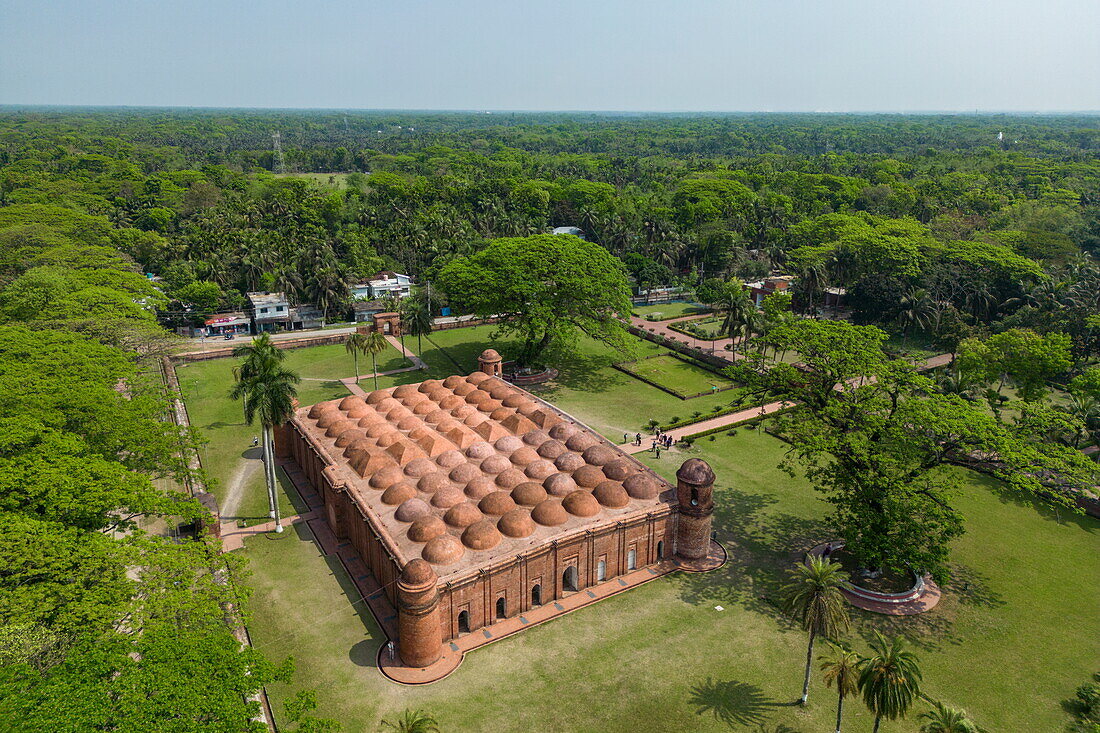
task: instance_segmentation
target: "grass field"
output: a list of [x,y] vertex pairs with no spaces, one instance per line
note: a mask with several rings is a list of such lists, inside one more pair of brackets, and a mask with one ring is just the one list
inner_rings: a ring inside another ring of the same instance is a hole
[[[374,730],[379,719],[409,707],[431,710],[446,731],[812,731],[831,730],[836,700],[816,675],[807,709],[792,704],[800,691],[805,638],[775,609],[783,572],[804,548],[831,535],[820,519],[826,508],[804,480],[791,478],[775,467],[786,445],[760,431],[740,430],[737,436],[702,441],[692,453],[710,460],[718,476],[715,527],[732,558],[721,570],[701,575],[675,574],[476,651],[447,680],[419,689],[388,684],[372,665],[381,636],[372,619],[360,612],[348,579],[298,530],[278,539],[254,538],[247,544],[255,589],[250,630],[257,646],[275,659],[293,655],[298,665],[294,685],[274,685],[269,689],[277,706],[301,686],[316,689],[322,714],[340,719],[349,731]],[[872,629],[905,634],[915,642],[930,697],[967,708],[979,724],[989,731],[1056,731],[1068,720],[1060,705],[1093,672],[1100,648],[1095,630],[1100,602],[1100,573],[1096,561],[1100,522],[1075,516],[1056,517],[1048,508],[1006,493],[994,482],[970,473],[956,502],[967,518],[968,532],[954,547],[954,579],[941,605],[927,615],[902,619],[858,613],[848,643],[862,653]],[[848,703],[845,730],[869,730],[871,720],[857,700]],[[669,478],[685,456],[673,451],[647,462]],[[882,724],[883,733],[915,730],[912,720]]]
[[667,320],[695,314],[701,314],[707,312],[708,308],[700,304],[683,302],[673,302],[641,306],[634,306],[632,310],[635,315],[643,318],[652,316],[659,320]]
[[669,354],[622,364],[623,368],[685,396],[689,396],[711,391],[715,387],[719,388],[731,386],[732,381],[722,376]]
[[701,335],[695,337],[701,340],[719,340],[728,338],[728,333],[722,332],[722,319],[715,317],[710,317],[697,320],[682,322],[672,325],[673,329],[681,333],[685,333],[692,336],[686,329],[690,326],[701,328]]

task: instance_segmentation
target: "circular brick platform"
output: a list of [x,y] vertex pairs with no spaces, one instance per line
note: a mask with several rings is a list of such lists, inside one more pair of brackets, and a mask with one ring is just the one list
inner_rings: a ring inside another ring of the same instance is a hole
[[[847,601],[852,605],[863,610],[888,615],[917,615],[930,610],[937,605],[942,595],[942,591],[929,574],[917,579],[912,588],[902,593],[890,594],[873,591],[850,584],[841,590]],[[807,555],[821,556],[826,546],[831,544],[835,550],[844,546],[842,541],[818,544],[809,551]]]

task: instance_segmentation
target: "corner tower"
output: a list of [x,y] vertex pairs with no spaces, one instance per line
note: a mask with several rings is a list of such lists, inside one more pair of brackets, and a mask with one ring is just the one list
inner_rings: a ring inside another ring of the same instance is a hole
[[691,458],[684,462],[677,472],[677,495],[679,516],[677,523],[675,554],[689,561],[706,558],[709,552],[713,510],[713,487],[715,475],[712,469],[706,461],[696,458]]
[[429,563],[418,557],[407,564],[400,575],[397,588],[399,653],[406,666],[420,668],[429,666],[440,658],[442,651],[442,633],[439,615],[438,577]]
[[491,376],[503,378],[502,365],[502,357],[493,349],[487,349],[478,357],[478,367],[480,371]]

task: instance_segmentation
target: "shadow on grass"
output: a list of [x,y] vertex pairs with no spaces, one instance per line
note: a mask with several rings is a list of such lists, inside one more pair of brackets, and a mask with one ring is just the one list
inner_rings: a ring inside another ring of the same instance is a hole
[[1061,525],[1072,524],[1090,533],[1097,533],[1100,529],[1100,521],[1081,512],[1069,507],[1055,505],[1033,494],[1016,489],[997,479],[973,470],[972,474],[976,490],[986,489],[1003,503],[1032,509],[1037,515],[1048,521],[1053,521]]
[[704,682],[697,684],[692,688],[688,702],[695,707],[696,716],[710,714],[717,720],[731,727],[737,726],[760,725],[762,729],[767,717],[766,712],[771,708],[797,705],[797,701],[786,703],[777,702],[766,696],[760,688],[749,683],[733,680],[717,681],[710,677]]

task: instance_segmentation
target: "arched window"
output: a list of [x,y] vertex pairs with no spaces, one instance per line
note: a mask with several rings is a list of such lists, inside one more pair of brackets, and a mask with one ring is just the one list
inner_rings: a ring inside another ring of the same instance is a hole
[[578,579],[578,572],[576,566],[570,566],[563,572],[562,581],[563,590],[568,591],[575,591],[579,590]]
[[470,632],[469,617],[469,612],[463,609],[458,616],[458,630],[460,634]]
[[691,496],[690,503],[693,507],[698,505],[699,496],[698,489],[692,487],[691,492]]
[[532,587],[531,594],[531,602],[532,606],[538,606],[542,605],[541,592],[541,584],[537,584]]
[[637,566],[636,565],[636,554],[637,554],[635,549],[630,549],[628,553],[628,570],[635,570]]
[[506,610],[506,601],[503,596],[498,598],[496,604],[496,617],[499,619],[503,619],[507,617]]
[[598,561],[597,570],[597,581],[602,581],[606,580],[606,561],[602,559]]
[[663,559],[664,555],[664,544],[662,540],[657,543],[657,559]]

